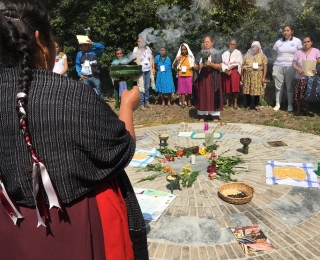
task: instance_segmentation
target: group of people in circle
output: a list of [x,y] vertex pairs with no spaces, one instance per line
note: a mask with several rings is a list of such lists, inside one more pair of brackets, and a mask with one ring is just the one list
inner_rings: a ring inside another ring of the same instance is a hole
[[[208,117],[219,118],[222,110],[230,106],[237,110],[239,109],[238,99],[239,93],[243,93],[245,97],[245,111],[253,110],[260,111],[260,96],[264,95],[268,64],[268,58],[263,52],[260,41],[253,41],[249,50],[243,55],[237,48],[237,41],[233,39],[229,42],[228,50],[223,53],[214,48],[214,39],[208,35],[203,38],[202,50],[195,55],[186,43],[182,43],[179,48],[175,59],[171,60],[165,47],[161,47],[153,60],[151,53],[148,63],[149,77],[144,78],[145,85],[139,87],[140,93],[145,91],[147,98],[140,100],[140,109],[145,110],[150,107],[149,100],[150,75],[155,74],[155,91],[159,93],[161,105],[171,107],[172,103],[171,96],[175,91],[173,76],[177,76],[177,92],[180,96],[179,105],[183,108],[192,106],[192,96],[196,97],[193,104],[201,121],[205,121]],[[320,51],[312,46],[313,42],[311,36],[306,36],[301,40],[293,35],[293,25],[285,25],[282,30],[282,38],[276,41],[272,49],[272,54],[274,62],[272,73],[275,86],[275,102],[274,111],[279,111],[284,89],[286,89],[288,102],[286,110],[297,115],[305,114],[311,116],[308,103],[302,102],[308,78],[302,68],[302,60],[312,60],[320,62]],[[138,43],[138,50],[152,50],[143,43],[143,39],[139,38]],[[137,60],[141,60],[141,55],[145,51],[140,51]],[[315,75],[317,71],[315,67],[312,71]],[[296,111],[294,111],[294,101],[296,105]],[[306,109],[302,110],[303,104]]]
[[[260,96],[264,94],[267,71],[268,59],[263,52],[262,47],[259,41],[253,41],[249,50],[243,55],[237,48],[237,41],[233,39],[229,42],[228,49],[223,53],[214,48],[214,39],[208,35],[203,38],[202,49],[195,56],[186,42],[182,43],[173,61],[169,56],[165,45],[159,49],[159,54],[154,57],[150,48],[145,44],[143,39],[139,38],[133,52],[136,57],[135,63],[142,66],[142,74],[137,83],[140,93],[140,109],[144,111],[152,106],[149,101],[150,95],[150,86],[154,88],[155,92],[159,93],[160,105],[172,107],[172,94],[176,92],[180,97],[180,108],[191,107],[193,103],[201,122],[210,117],[220,117],[220,111],[230,106],[237,110],[239,109],[238,99],[239,93],[243,93],[245,97],[245,110],[248,111],[253,108],[260,112]],[[302,68],[302,60],[314,60],[320,63],[320,51],[312,46],[313,41],[311,36],[306,36],[301,40],[293,35],[293,25],[285,25],[282,30],[282,38],[276,41],[272,49],[272,54],[274,62],[272,73],[275,86],[275,102],[274,111],[279,111],[284,89],[286,89],[288,103],[287,112],[294,112],[294,102],[296,105],[295,115],[313,115],[309,110],[309,104],[302,102],[306,87],[308,78]],[[66,55],[59,51],[59,47],[56,42],[57,57],[54,72],[66,75],[68,66]],[[123,61],[128,61],[121,48],[117,48],[115,52],[117,58],[111,63],[114,64]],[[114,86],[119,89],[120,95],[127,86],[123,82]],[[177,90],[175,92],[174,75],[177,79]],[[314,67],[313,74],[318,73]],[[192,96],[196,97],[192,103]],[[301,105],[305,106],[304,111]]]

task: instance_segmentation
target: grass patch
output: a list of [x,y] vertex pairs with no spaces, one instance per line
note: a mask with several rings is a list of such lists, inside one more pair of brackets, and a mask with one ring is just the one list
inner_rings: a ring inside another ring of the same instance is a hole
[[269,126],[277,127],[282,128],[286,128],[286,127],[283,122],[277,120],[271,119],[267,119],[269,120],[265,120],[263,123],[264,125]]

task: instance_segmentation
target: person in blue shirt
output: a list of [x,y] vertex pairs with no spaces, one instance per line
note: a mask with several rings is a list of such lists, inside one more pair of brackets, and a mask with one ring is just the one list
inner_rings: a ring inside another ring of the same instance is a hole
[[[97,94],[103,99],[104,99],[101,89],[101,85],[99,73],[95,69],[98,65],[97,61],[97,57],[101,55],[105,48],[104,44],[93,42],[89,39],[85,44],[81,44],[81,50],[77,54],[75,64],[76,62],[76,70],[80,79],[85,84],[93,87]],[[91,46],[94,47],[95,48],[91,48]]]
[[157,71],[156,84],[156,92],[160,93],[162,103],[162,107],[166,106],[165,105],[165,96],[168,96],[168,101],[167,106],[171,108],[171,96],[175,91],[175,89],[172,74],[172,63],[170,57],[167,56],[166,52],[166,48],[162,47],[160,50],[160,55],[155,56],[154,62],[155,70]]

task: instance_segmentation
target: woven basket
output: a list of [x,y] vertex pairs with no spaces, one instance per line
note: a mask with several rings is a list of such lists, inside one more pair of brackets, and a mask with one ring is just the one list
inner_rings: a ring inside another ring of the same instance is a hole
[[[245,183],[237,182],[230,182],[232,183],[227,183],[223,185],[219,188],[218,195],[221,199],[229,203],[238,205],[243,204],[250,202],[253,197],[254,192],[255,192],[254,188]],[[242,192],[247,195],[246,197],[242,198],[236,198],[228,197],[228,195],[235,194],[235,190],[239,192]]]

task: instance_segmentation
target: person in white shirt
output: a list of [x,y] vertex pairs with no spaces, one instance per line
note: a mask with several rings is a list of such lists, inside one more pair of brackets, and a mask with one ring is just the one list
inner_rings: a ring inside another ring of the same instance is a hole
[[287,91],[288,105],[288,112],[293,112],[293,87],[295,76],[295,71],[292,65],[294,55],[298,50],[302,48],[302,44],[301,40],[297,38],[292,36],[293,32],[293,25],[285,25],[283,29],[283,38],[279,39],[273,46],[273,56],[275,60],[273,71],[272,75],[275,83],[276,106],[272,109],[277,112],[280,108],[283,91],[285,81]]
[[142,65],[142,75],[139,79],[138,81],[138,85],[140,93],[140,109],[144,111],[148,108],[152,107],[149,102],[149,98],[150,96],[149,92],[150,86],[151,73],[154,74],[154,64],[153,57],[151,49],[147,46],[145,44],[143,39],[142,38],[138,38],[137,42],[138,46],[134,48],[133,53],[137,55],[135,56],[137,57],[135,61],[138,65]]
[[240,51],[235,48],[237,48],[237,44],[236,40],[232,39],[229,43],[229,49],[222,54],[222,73],[222,81],[223,91],[226,95],[226,107],[230,107],[230,94],[234,95],[233,96],[234,102],[233,106],[236,111],[238,108],[238,95],[240,92],[240,83],[241,73],[242,59],[242,55]]
[[61,52],[60,53],[59,45],[56,41],[55,43],[56,53],[55,64],[53,69],[53,73],[54,72],[61,75],[66,76],[67,76],[68,64],[67,57],[65,53]]

